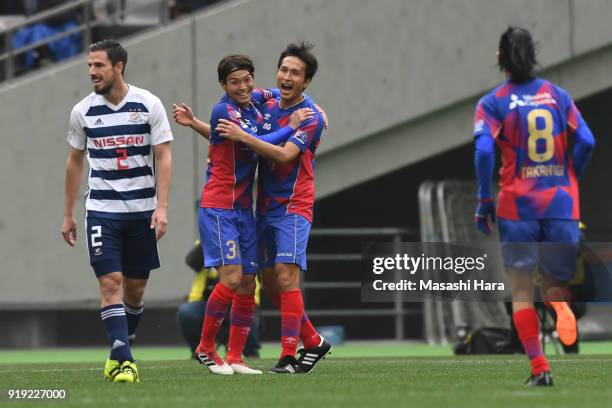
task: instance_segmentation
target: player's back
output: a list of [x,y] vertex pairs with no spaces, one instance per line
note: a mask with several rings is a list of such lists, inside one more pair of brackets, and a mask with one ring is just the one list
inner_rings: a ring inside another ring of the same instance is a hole
[[501,149],[502,159],[498,213],[500,217],[514,220],[523,219],[578,219],[579,213],[577,180],[571,161],[568,137],[576,129],[580,115],[568,93],[550,82],[539,78],[535,78],[527,82],[518,84],[507,81],[482,98],[477,107],[475,126],[475,135],[484,132],[490,132]]
[[212,130],[208,156],[208,164],[205,184],[203,190],[201,206],[209,208],[234,209],[246,209],[252,207],[252,191],[255,172],[257,164],[257,156],[253,151],[243,144],[234,142],[219,135],[216,129],[220,119],[225,119],[233,122],[251,133],[256,134],[263,119],[261,114],[256,106],[240,107],[225,96],[213,109],[210,124]]

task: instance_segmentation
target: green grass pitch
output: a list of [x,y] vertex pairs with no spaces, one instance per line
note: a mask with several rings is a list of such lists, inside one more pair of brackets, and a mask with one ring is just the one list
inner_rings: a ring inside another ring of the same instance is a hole
[[[612,399],[612,353],[612,343],[584,343],[581,355],[550,356],[556,386],[549,388],[526,388],[522,384],[528,375],[528,365],[524,356],[452,356],[448,347],[432,347],[420,344],[375,343],[339,347],[309,375],[282,376],[269,374],[258,376],[212,376],[205,367],[187,359],[186,348],[134,348],[142,381],[138,384],[113,384],[102,381],[102,366],[107,352],[102,349],[65,349],[26,351],[0,351],[0,405],[14,406],[96,407],[101,406],[154,407],[307,407],[311,408],[336,407],[470,407],[556,407],[584,408],[610,406]],[[7,401],[7,389],[68,389],[69,397],[62,401]],[[278,347],[267,346],[263,350],[262,359],[249,362],[253,367],[265,370],[274,364]]]

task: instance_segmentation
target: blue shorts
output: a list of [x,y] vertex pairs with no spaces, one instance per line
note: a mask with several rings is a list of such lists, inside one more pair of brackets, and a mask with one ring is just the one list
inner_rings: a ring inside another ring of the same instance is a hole
[[148,279],[150,271],[160,267],[155,230],[150,228],[150,219],[124,220],[114,220],[96,217],[86,217],[86,226],[87,240],[90,263],[97,277],[113,272],[122,272],[124,276],[137,279]]
[[258,216],[257,221],[257,232],[259,243],[259,261],[263,268],[271,268],[275,263],[296,264],[303,270],[307,270],[306,252],[311,224],[305,217],[295,214],[287,214],[279,216]]
[[255,274],[259,268],[257,257],[257,244],[255,223],[253,213],[251,209],[237,210],[232,210],[209,208],[199,208],[199,229],[204,256],[205,267],[216,267],[226,265],[242,265],[244,274]]
[[540,272],[545,273],[561,281],[570,281],[575,273],[579,248],[579,228],[578,221],[574,220],[548,219],[539,220],[517,221],[499,219],[499,229],[502,253],[504,261],[504,266],[519,270],[533,271],[537,268]]

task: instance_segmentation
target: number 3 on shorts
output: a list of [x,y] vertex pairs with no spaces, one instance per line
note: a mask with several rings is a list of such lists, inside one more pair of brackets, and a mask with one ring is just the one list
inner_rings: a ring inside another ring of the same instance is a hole
[[230,260],[232,259],[235,259],[237,255],[236,244],[237,243],[233,240],[229,240],[226,242],[227,248],[228,246],[229,254],[225,257]]
[[99,224],[98,226],[92,226],[91,229],[92,233],[91,234],[91,246],[93,247],[97,247],[102,246],[102,242],[101,241],[97,241],[98,238],[101,238],[102,232],[102,228]]

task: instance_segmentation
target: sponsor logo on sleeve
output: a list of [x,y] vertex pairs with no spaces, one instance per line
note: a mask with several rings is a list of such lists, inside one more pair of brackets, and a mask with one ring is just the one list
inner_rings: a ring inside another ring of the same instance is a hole
[[308,133],[301,130],[299,130],[295,133],[294,137],[301,143],[305,145],[308,137]]

